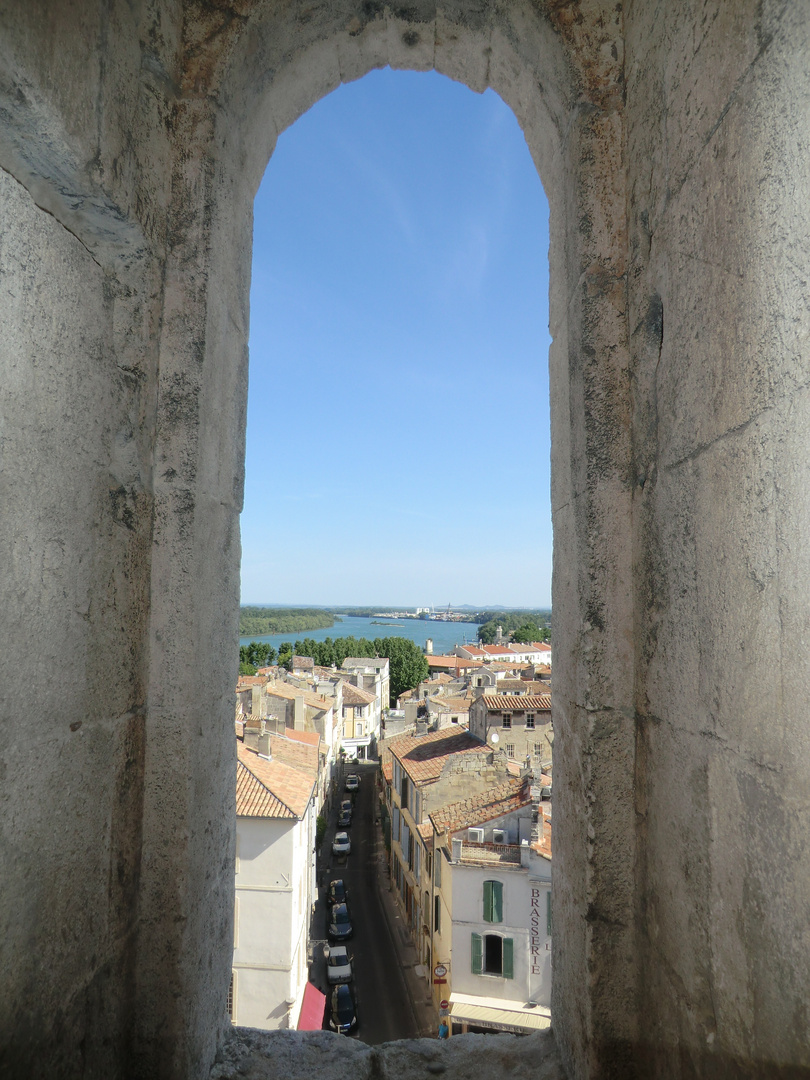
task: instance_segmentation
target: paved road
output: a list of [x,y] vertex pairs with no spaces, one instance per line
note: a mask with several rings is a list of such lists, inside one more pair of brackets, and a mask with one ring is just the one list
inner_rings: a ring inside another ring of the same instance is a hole
[[[374,822],[376,807],[375,785],[378,766],[372,763],[353,763],[344,767],[344,773],[355,772],[360,776],[360,787],[354,798],[353,824],[348,831],[352,842],[352,853],[345,858],[331,855],[331,840],[334,834],[336,813],[332,815],[323,849],[324,857],[318,867],[319,901],[315,914],[313,936],[325,939],[326,919],[324,896],[329,880],[342,877],[351,893],[349,904],[354,930],[349,950],[354,962],[354,990],[358,1012],[358,1038],[371,1045],[397,1039],[414,1038],[419,1034],[414,1012],[382,905],[379,891],[380,879],[385,873],[385,850]],[[311,972],[312,981],[325,990],[325,965],[318,948],[316,961]],[[339,798],[352,797],[344,792]]]

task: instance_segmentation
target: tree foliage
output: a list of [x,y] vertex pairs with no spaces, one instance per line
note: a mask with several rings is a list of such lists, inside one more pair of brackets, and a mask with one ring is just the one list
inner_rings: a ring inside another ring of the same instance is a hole
[[239,652],[240,656],[240,674],[249,674],[241,671],[241,666],[252,666],[253,670],[250,674],[255,674],[255,670],[260,667],[268,666],[274,663],[276,658],[276,650],[268,643],[252,641],[247,645],[240,646]]
[[[550,612],[539,611],[535,612],[526,611],[508,612],[479,612],[482,617],[478,630],[479,640],[486,644],[495,643],[498,626],[502,627],[505,639],[511,634],[514,641],[548,641],[550,637]],[[527,627],[534,627],[535,637],[515,637],[515,633],[528,633]]]

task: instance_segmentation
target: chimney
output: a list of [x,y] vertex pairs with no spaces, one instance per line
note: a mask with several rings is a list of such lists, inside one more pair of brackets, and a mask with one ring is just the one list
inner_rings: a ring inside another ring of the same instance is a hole
[[462,855],[463,842],[462,838],[453,838],[451,842],[452,852],[452,862],[456,863],[460,862]]
[[305,730],[305,718],[304,701],[303,696],[296,696],[294,700],[293,718],[294,716],[293,729],[301,731]]
[[259,731],[255,728],[247,728],[246,726],[244,734],[244,744],[246,748],[254,751],[258,751],[259,737]]

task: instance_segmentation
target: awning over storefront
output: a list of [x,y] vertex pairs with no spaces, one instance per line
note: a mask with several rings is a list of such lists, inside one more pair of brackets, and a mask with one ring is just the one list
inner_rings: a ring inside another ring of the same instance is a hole
[[551,1024],[550,1010],[542,1006],[530,1006],[520,1002],[464,995],[452,993],[450,997],[450,1016],[453,1023],[465,1023],[477,1027],[520,1034],[525,1034],[549,1028]]
[[322,1030],[326,999],[324,994],[311,983],[307,983],[304,992],[301,1010],[298,1025],[298,1030]]

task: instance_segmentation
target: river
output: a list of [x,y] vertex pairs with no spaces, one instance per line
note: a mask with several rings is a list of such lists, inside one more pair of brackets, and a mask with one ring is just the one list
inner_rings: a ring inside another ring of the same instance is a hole
[[433,639],[433,652],[438,655],[452,652],[455,645],[472,642],[477,643],[478,623],[430,621],[413,619],[401,620],[350,616],[342,616],[339,622],[337,618],[333,627],[275,635],[251,635],[240,637],[240,645],[246,645],[252,641],[267,642],[277,650],[283,642],[291,643],[308,638],[320,642],[327,638],[350,637],[369,639],[398,636],[416,642],[423,650],[428,637]]

